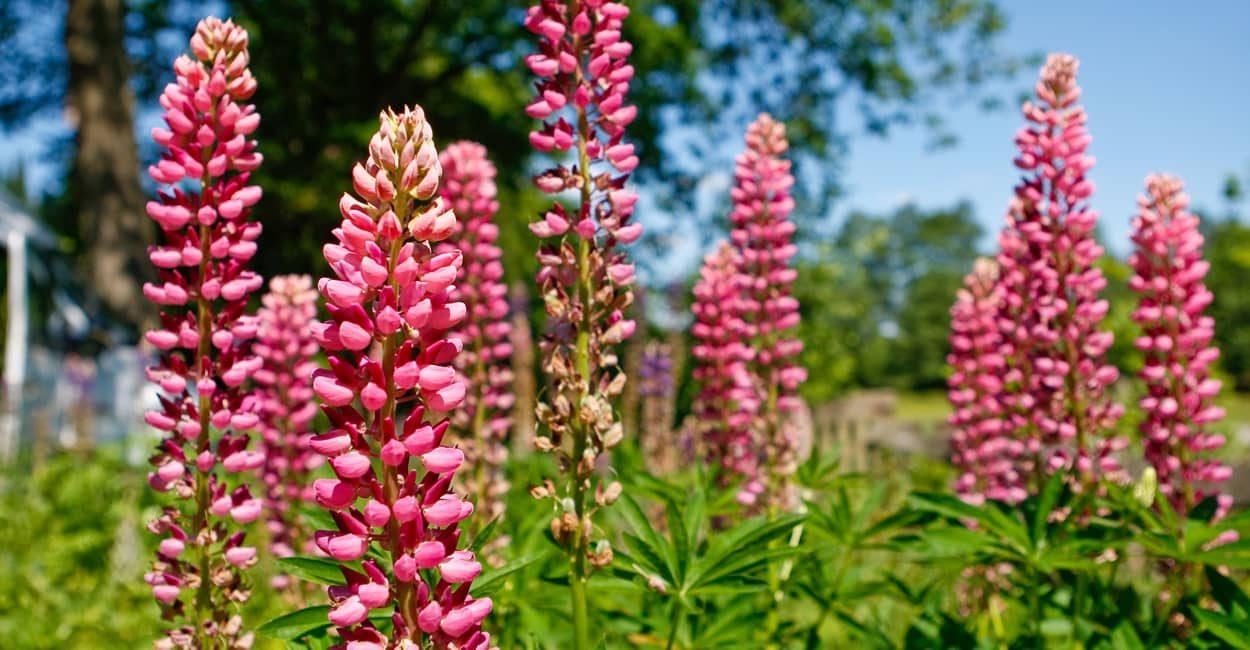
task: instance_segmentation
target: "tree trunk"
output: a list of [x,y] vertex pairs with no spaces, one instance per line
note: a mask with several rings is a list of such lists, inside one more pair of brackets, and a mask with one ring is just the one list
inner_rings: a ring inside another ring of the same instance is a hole
[[69,64],[68,100],[70,120],[77,126],[76,151],[70,178],[70,189],[83,246],[82,260],[89,283],[106,308],[115,316],[139,326],[153,320],[155,314],[141,293],[142,282],[153,277],[145,249],[153,237],[153,226],[144,213],[144,196],[140,185],[138,151],[133,132],[134,97],[129,85],[130,71],[125,46],[125,0],[69,0],[65,37]]

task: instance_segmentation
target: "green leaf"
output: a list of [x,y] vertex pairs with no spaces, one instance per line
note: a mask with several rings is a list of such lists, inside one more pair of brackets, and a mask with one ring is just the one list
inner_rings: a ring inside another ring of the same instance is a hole
[[638,503],[629,494],[625,494],[620,500],[618,510],[626,519],[637,535],[636,539],[639,545],[647,547],[644,552],[660,560],[654,568],[658,571],[662,571],[664,578],[675,584],[673,579],[676,574],[676,563],[674,551],[671,545],[667,543],[653,527],[649,518],[642,510]]
[[1145,647],[1136,631],[1129,620],[1122,620],[1112,632],[1110,640],[1112,650],[1145,650]]
[[1208,631],[1232,647],[1244,650],[1250,650],[1250,622],[1245,619],[1234,619],[1228,616],[1212,611],[1199,608],[1194,608],[1191,612],[1203,626]]
[[493,594],[503,586],[505,578],[537,562],[544,560],[550,555],[550,550],[536,555],[522,557],[512,561],[499,568],[484,571],[478,578],[473,581],[471,588],[472,593],[475,597],[488,596]]
[[1205,570],[1206,577],[1211,587],[1212,595],[1227,615],[1239,615],[1244,618],[1250,615],[1250,598],[1239,587],[1234,581],[1223,575],[1213,567],[1207,566]]
[[301,556],[278,558],[277,562],[284,572],[306,581],[326,585],[339,585],[344,584],[345,580],[340,568],[340,563],[328,558]]
[[1066,474],[1061,472],[1055,472],[1047,481],[1036,503],[1036,509],[1034,513],[1031,528],[1032,541],[1035,546],[1044,539],[1050,515],[1054,510],[1063,491]]
[[330,607],[326,605],[320,605],[306,608],[280,616],[265,623],[257,629],[258,633],[267,637],[280,640],[293,640],[321,630],[328,629],[331,625],[328,619]]

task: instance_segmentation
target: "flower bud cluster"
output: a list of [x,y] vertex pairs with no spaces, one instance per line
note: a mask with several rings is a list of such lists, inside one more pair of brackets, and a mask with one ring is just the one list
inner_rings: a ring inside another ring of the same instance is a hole
[[[324,458],[310,449],[310,426],[317,412],[311,381],[320,347],[313,338],[311,327],[317,316],[317,293],[309,275],[282,275],[270,280],[268,293],[262,297],[262,308],[258,311],[259,331],[252,349],[264,364],[253,376],[260,401],[260,431],[265,450],[265,464],[262,470],[270,553],[275,557],[288,557],[308,550],[312,538],[301,524],[297,511],[298,505],[312,502],[311,472],[324,463]],[[280,573],[272,579],[271,586],[281,590],[294,590],[298,584],[289,576]]]
[[[315,371],[312,386],[333,428],[310,439],[310,448],[326,457],[335,476],[313,482],[315,502],[330,511],[337,529],[316,531],[315,544],[329,557],[361,568],[342,566],[345,584],[329,588],[332,605],[329,617],[348,648],[361,650],[399,647],[483,650],[491,645],[480,624],[493,608],[490,598],[475,599],[468,592],[481,567],[471,551],[460,549],[460,523],[473,514],[474,506],[451,490],[454,476],[464,463],[464,452],[442,444],[450,422],[444,415],[463,405],[468,387],[453,366],[462,346],[459,338],[449,334],[466,318],[466,306],[452,297],[463,259],[459,249],[436,252],[435,246],[456,232],[456,217],[439,194],[442,168],[429,125],[420,106],[397,113],[388,109],[380,115],[380,127],[369,143],[369,159],[351,172],[355,195],[345,193],[339,203],[342,221],[323,253],[333,273],[317,283],[331,320],[314,325],[313,334],[329,356],[329,369]],[[369,621],[370,610],[394,607],[389,637]],[[366,554],[372,544],[383,552],[389,566]]]
[[980,506],[987,499],[1016,504],[1028,495],[1017,462],[1025,446],[1006,426],[1001,399],[1005,359],[1002,352],[1002,335],[998,327],[998,315],[1002,299],[997,266],[992,260],[978,257],[951,309],[950,352],[946,359],[952,371],[948,379],[948,397],[953,409],[948,421],[953,430],[951,438],[952,462],[959,472],[954,488],[964,501]]
[[1114,478],[1123,474],[1114,454],[1128,443],[1112,431],[1124,408],[1110,399],[1106,389],[1118,378],[1118,370],[1104,360],[1114,335],[1100,328],[1109,304],[1098,296],[1107,282],[1096,262],[1104,250],[1093,238],[1098,214],[1086,204],[1095,187],[1085,175],[1095,162],[1086,152],[1091,139],[1086,127],[1086,112],[1077,104],[1081,90],[1076,84],[1077,60],[1070,55],[1052,54],[1043,68],[1035,90],[1040,103],[1025,102],[1022,110],[1028,124],[1015,135],[1019,153],[1014,164],[1027,174],[1018,186],[1000,238],[999,272],[1002,291],[999,327],[1003,334],[1005,360],[1003,405],[1008,425],[1025,445],[1020,472],[1032,479],[1035,490],[1049,472],[1072,471],[1076,490],[1092,484],[1100,473]]
[[[1145,416],[1141,426],[1146,459],[1156,470],[1159,491],[1183,514],[1231,477],[1232,469],[1210,455],[1224,445],[1225,437],[1209,429],[1224,417],[1224,410],[1213,403],[1221,388],[1221,381],[1210,377],[1212,364],[1219,358],[1219,350],[1212,345],[1215,321],[1204,313],[1214,297],[1203,281],[1210,265],[1202,258],[1203,237],[1199,231],[1199,218],[1188,210],[1189,200],[1178,177],[1151,174],[1146,180],[1146,195],[1138,198],[1139,212],[1132,224],[1135,249],[1128,261],[1134,272],[1129,285],[1140,297],[1132,318],[1143,330],[1134,345],[1145,355],[1145,364],[1139,374],[1148,391],[1139,404]],[[1219,515],[1231,507],[1231,496],[1220,495]]]
[[150,177],[163,188],[145,211],[162,228],[162,241],[149,249],[149,257],[158,270],[160,280],[143,285],[144,296],[161,307],[160,326],[144,336],[161,354],[158,365],[147,370],[148,378],[161,388],[160,408],[146,413],[146,423],[166,434],[152,460],[149,484],[157,491],[173,494],[191,507],[167,506],[148,529],[163,537],[147,581],[166,618],[183,622],[155,644],[160,648],[249,647],[253,639],[230,609],[250,596],[241,571],[256,562],[256,549],[245,545],[241,526],[261,517],[262,503],[244,483],[218,475],[219,468],[230,475],[258,470],[266,460],[263,452],[248,450],[248,432],[259,424],[260,400],[245,384],[263,365],[249,347],[258,330],[256,317],[245,314],[248,295],[262,286],[261,278],[246,267],[256,252],[261,224],[251,220],[251,210],[261,197],[261,187],[249,184],[250,175],[262,162],[250,137],[260,123],[254,106],[247,103],[257,86],[248,68],[247,31],[231,22],[209,17],[199,23],[189,45],[194,56],[181,56],[173,63],[176,80],[165,88],[159,100],[166,126],[152,129],[152,139],[163,149],[159,161],[148,169]]
[[456,331],[466,347],[456,360],[456,366],[470,387],[463,408],[455,411],[453,426],[467,459],[475,471],[465,482],[483,516],[479,518],[483,523],[503,515],[509,486],[504,466],[508,456],[507,440],[515,398],[511,389],[514,377],[510,361],[512,350],[507,286],[503,282],[502,249],[495,243],[500,231],[494,220],[499,207],[495,182],[496,170],[488,158],[485,146],[471,142],[458,142],[447,146],[441,156],[444,175],[441,192],[444,200],[459,218],[458,229],[446,246],[462,251],[465,257],[452,298],[464,302],[467,316]]
[[762,473],[739,498],[751,505],[762,496],[768,504],[788,510],[796,505],[790,478],[797,469],[800,432],[796,418],[802,406],[797,390],[806,377],[806,370],[796,363],[804,345],[794,336],[800,320],[799,304],[791,289],[798,272],[791,265],[798,248],[792,241],[796,226],[789,216],[796,205],[791,193],[795,180],[790,170],[792,162],[782,157],[788,148],[784,125],[765,113],[758,116],[746,132],[746,148],[736,161],[730,239],[738,254],[738,271],[747,281],[742,307],[742,316],[754,354],[748,365],[760,402],[755,453],[759,456]]

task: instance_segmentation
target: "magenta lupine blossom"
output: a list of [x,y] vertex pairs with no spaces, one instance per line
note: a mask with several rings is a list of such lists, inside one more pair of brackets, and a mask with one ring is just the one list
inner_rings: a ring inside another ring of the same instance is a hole
[[[318,294],[309,275],[285,275],[272,278],[258,314],[259,328],[253,351],[264,364],[253,376],[261,402],[259,430],[264,443],[265,457],[262,478],[266,490],[265,505],[271,552],[275,557],[287,557],[310,550],[311,538],[301,525],[296,510],[299,505],[313,501],[310,472],[324,463],[324,458],[310,449],[311,423],[318,411],[311,386],[313,372],[317,367],[314,357],[320,349],[312,335],[311,326],[317,315],[316,303]],[[296,585],[291,577],[281,573],[272,579],[271,586],[277,589],[290,589]]]
[[1002,353],[1002,334],[997,326],[1002,297],[996,262],[985,258],[978,258],[971,273],[967,275],[951,310],[950,352],[946,360],[952,370],[948,383],[948,397],[954,410],[947,420],[953,429],[951,440],[953,464],[960,473],[955,482],[955,490],[965,502],[979,505],[988,499],[1012,503],[1022,501],[1028,494],[1016,463],[1025,446],[1008,428],[1001,401],[1005,360]]
[[790,264],[798,249],[792,240],[796,225],[789,218],[795,204],[790,192],[795,181],[790,172],[790,161],[782,157],[788,149],[784,125],[763,113],[746,130],[746,150],[736,159],[730,238],[739,254],[739,272],[749,279],[744,299],[743,319],[747,323],[754,355],[749,367],[760,397],[757,449],[761,462],[761,475],[747,485],[748,492],[739,498],[751,504],[761,495],[772,505],[788,509],[794,505],[790,477],[797,468],[797,446],[799,433],[793,416],[803,407],[796,391],[806,377],[806,371],[796,363],[803,344],[794,334],[800,320],[799,304],[790,291],[798,272]]
[[245,266],[254,255],[261,225],[250,220],[251,210],[261,196],[261,188],[247,181],[262,159],[251,136],[260,118],[248,100],[257,87],[248,67],[247,32],[229,21],[208,18],[200,22],[189,44],[194,57],[180,56],[173,65],[177,80],[166,87],[160,99],[167,127],[153,128],[152,137],[163,149],[160,160],[147,171],[164,188],[146,210],[163,230],[162,241],[149,249],[150,258],[159,271],[160,281],[144,285],[144,296],[161,306],[160,327],[145,334],[146,340],[161,351],[160,363],[148,370],[148,378],[162,389],[161,409],[146,413],[145,422],[167,434],[151,461],[150,486],[190,503],[167,507],[148,529],[162,537],[152,571],[145,576],[166,617],[182,623],[155,644],[159,648],[248,647],[252,638],[233,611],[250,593],[239,570],[255,563],[256,549],[244,545],[244,533],[236,528],[261,516],[261,500],[252,496],[246,484],[217,475],[218,466],[229,474],[256,470],[265,462],[262,452],[249,450],[246,432],[258,424],[259,401],[244,385],[262,364],[249,350],[257,329],[256,317],[244,314],[248,295],[262,286],[262,279]]
[[551,526],[572,559],[575,625],[579,647],[589,645],[576,596],[590,573],[586,563],[601,567],[612,559],[607,539],[590,548],[593,508],[585,497],[593,488],[596,506],[608,505],[619,496],[619,484],[604,487],[596,467],[599,456],[619,442],[624,432],[609,400],[620,395],[625,383],[614,348],[633,333],[637,325],[623,314],[632,301],[635,270],[620,247],[639,239],[643,227],[631,219],[638,196],[624,186],[638,162],[633,145],[624,141],[625,129],[636,117],[636,107],[624,102],[635,69],[626,62],[633,47],[620,34],[629,10],[623,3],[600,0],[543,0],[528,10],[524,25],[539,37],[539,51],[526,57],[527,65],[538,77],[536,97],[525,107],[528,115],[544,123],[529,135],[532,146],[541,153],[573,152],[572,163],[549,168],[534,179],[538,189],[550,194],[573,193],[578,199],[571,210],[558,201],[529,229],[545,241],[540,248],[538,281],[548,316],[547,330],[542,340],[543,368],[554,381],[536,410],[549,435],[535,438],[536,448],[556,453],[570,479],[561,489],[536,489],[535,494],[559,499],[563,506]]
[[[397,113],[388,109],[380,115],[380,127],[369,143],[369,159],[351,171],[355,195],[345,193],[338,204],[343,219],[323,253],[334,274],[317,283],[331,320],[314,325],[314,334],[329,356],[330,369],[314,372],[313,388],[334,428],[311,439],[311,448],[327,457],[336,477],[314,481],[315,500],[332,513],[338,529],[315,532],[316,545],[329,556],[344,563],[361,560],[372,543],[389,557],[390,571],[371,557],[360,562],[361,572],[343,566],[346,584],[329,588],[332,605],[329,618],[351,650],[403,647],[485,649],[491,640],[479,627],[493,607],[490,598],[474,599],[468,592],[481,567],[470,550],[459,550],[460,524],[475,508],[451,490],[454,473],[464,465],[463,452],[441,444],[450,422],[443,416],[463,404],[467,387],[452,365],[462,346],[459,339],[447,334],[465,318],[465,304],[451,298],[462,261],[459,249],[436,253],[434,246],[454,234],[457,218],[438,194],[442,170],[429,125],[420,106]],[[394,606],[393,630],[389,639],[369,622],[369,611]]]
[[748,344],[751,330],[742,318],[745,307],[745,293],[752,279],[739,272],[740,258],[730,243],[722,242],[716,250],[706,256],[693,292],[694,298],[692,308],[695,319],[691,332],[695,340],[691,355],[697,360],[692,375],[701,387],[693,409],[703,430],[702,437],[711,463],[731,472],[751,487],[743,490],[739,498],[751,502],[762,486],[757,480],[759,459],[752,431],[760,405],[759,392],[747,367],[755,353]]
[[455,332],[464,342],[464,350],[456,359],[456,368],[467,377],[469,388],[463,408],[456,411],[452,423],[474,473],[466,482],[481,515],[477,520],[484,524],[502,515],[509,486],[504,467],[508,454],[506,442],[514,399],[511,389],[513,374],[510,361],[512,350],[507,286],[503,282],[502,251],[496,243],[500,230],[493,220],[499,208],[495,181],[496,169],[487,157],[485,147],[475,142],[458,142],[447,146],[441,156],[444,178],[441,192],[444,200],[459,218],[459,227],[448,245],[463,252],[464,260],[452,298],[465,303],[467,316]]
[[[1203,313],[1214,297],[1203,282],[1210,265],[1202,259],[1202,243],[1198,216],[1188,211],[1189,200],[1178,177],[1153,174],[1146,179],[1146,195],[1138,199],[1139,211],[1133,222],[1135,250],[1128,261],[1135,272],[1129,286],[1139,294],[1139,304],[1132,317],[1144,330],[1134,343],[1146,356],[1140,375],[1148,391],[1140,403],[1145,418],[1141,425],[1146,458],[1156,470],[1160,491],[1182,515],[1207,496],[1218,493],[1218,485],[1231,477],[1232,469],[1209,455],[1224,445],[1224,436],[1210,431],[1210,426],[1224,417],[1224,410],[1213,404],[1222,382],[1210,377],[1211,365],[1219,358],[1219,350],[1211,344],[1215,322]],[[1219,515],[1231,507],[1231,496],[1219,495]]]
[[1107,283],[1096,262],[1103,251],[1093,237],[1098,214],[1086,204],[1095,187],[1085,176],[1095,160],[1085,152],[1092,138],[1086,129],[1086,112],[1077,103],[1081,92],[1076,83],[1078,61],[1069,55],[1050,54],[1035,89],[1040,104],[1024,103],[1023,112],[1028,124],[1015,135],[1020,152],[1014,163],[1027,174],[1018,186],[1000,238],[999,267],[1003,292],[999,323],[1004,335],[1007,391],[1003,398],[1009,425],[1027,445],[1020,471],[1034,481],[1029,489],[1037,489],[1045,474],[1065,469],[1075,471],[1073,486],[1079,490],[1091,484],[1101,472],[1115,478],[1122,473],[1113,453],[1126,445],[1126,440],[1111,433],[1124,408],[1109,398],[1106,388],[1118,378],[1118,370],[1103,360],[1114,336],[1100,327],[1109,303],[1098,296]]

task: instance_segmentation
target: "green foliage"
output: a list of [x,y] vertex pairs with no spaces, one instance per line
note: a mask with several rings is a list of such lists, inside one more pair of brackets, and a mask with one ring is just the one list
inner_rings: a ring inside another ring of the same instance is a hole
[[88,459],[65,455],[31,472],[8,470],[0,487],[0,612],[0,647],[29,649],[74,647],[127,648],[147,646],[158,630],[157,609],[142,578],[151,548],[138,501],[151,504],[143,478],[113,457],[103,455]]
[[932,389],[944,383],[950,307],[968,269],[973,250],[983,234],[969,203],[959,203],[952,207],[928,210],[909,205],[882,216],[851,213],[831,241],[811,248],[798,264],[799,272],[794,291],[803,311],[799,337],[806,342],[801,363],[809,369],[816,369],[802,387],[805,397],[815,403],[825,402],[853,386],[890,386],[908,389]]

